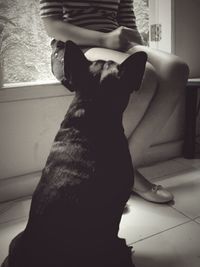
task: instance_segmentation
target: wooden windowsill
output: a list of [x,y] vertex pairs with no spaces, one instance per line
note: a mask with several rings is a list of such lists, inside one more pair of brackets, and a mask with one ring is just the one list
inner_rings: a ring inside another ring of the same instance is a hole
[[188,78],[188,82],[187,85],[192,86],[190,85],[195,86],[200,86],[200,78],[190,78],[189,80]]

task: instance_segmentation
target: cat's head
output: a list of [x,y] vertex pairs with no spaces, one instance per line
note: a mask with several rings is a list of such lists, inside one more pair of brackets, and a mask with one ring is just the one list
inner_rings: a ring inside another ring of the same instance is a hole
[[65,80],[67,84],[67,88],[71,91],[75,91],[77,95],[85,100],[95,101],[96,107],[105,111],[106,112],[112,111],[118,113],[118,112],[122,113],[127,106],[130,94],[135,90],[136,91],[139,89],[143,78],[147,57],[146,53],[142,52],[138,52],[128,57],[125,61],[120,64],[112,61],[105,61],[101,60],[93,61],[89,61],[85,56],[78,46],[71,41],[66,42],[64,60],[64,70]]

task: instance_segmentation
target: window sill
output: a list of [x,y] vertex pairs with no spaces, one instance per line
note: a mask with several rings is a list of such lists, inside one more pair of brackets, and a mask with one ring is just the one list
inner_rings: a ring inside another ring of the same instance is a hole
[[69,96],[74,95],[62,85],[59,82],[55,81],[57,82],[45,83],[25,83],[9,84],[5,84],[0,90],[0,103],[9,102],[37,99],[45,98],[58,97],[65,96]]

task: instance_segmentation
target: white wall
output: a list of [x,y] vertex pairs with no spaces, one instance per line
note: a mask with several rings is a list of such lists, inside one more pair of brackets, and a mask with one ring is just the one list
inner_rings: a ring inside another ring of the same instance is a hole
[[[38,87],[9,89],[1,90],[0,93],[0,144],[0,179],[21,175],[37,171],[42,169],[46,160],[52,142],[67,109],[72,99],[72,95],[66,95],[66,90],[58,86],[48,86],[47,92],[42,86]],[[57,95],[58,92],[61,95]]]
[[174,0],[174,53],[179,56],[183,58],[189,65],[190,69],[190,77],[200,77],[200,0]]

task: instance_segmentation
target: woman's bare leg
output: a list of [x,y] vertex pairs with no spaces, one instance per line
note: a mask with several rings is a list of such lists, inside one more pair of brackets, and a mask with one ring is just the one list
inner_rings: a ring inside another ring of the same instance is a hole
[[[131,54],[137,51],[145,51],[148,55],[148,61],[152,64],[157,76],[157,92],[155,96],[152,100],[144,116],[137,127],[133,131],[129,139],[129,145],[132,158],[135,166],[138,167],[143,163],[144,154],[166,123],[175,109],[178,102],[184,93],[184,89],[188,78],[189,71],[188,66],[177,57],[160,51],[150,49],[142,46],[138,46],[130,50],[129,53]],[[147,179],[138,172],[136,171],[134,187],[135,191],[144,192],[151,189],[152,185]],[[158,190],[156,195],[154,193],[155,200],[164,202],[172,197],[166,190]],[[148,80],[144,79],[143,87],[148,87]]]
[[[177,57],[166,53],[141,46],[139,46],[129,51],[130,54],[140,50],[145,51],[148,55],[148,60],[152,65],[154,69],[157,76],[157,92],[155,96],[152,100],[144,116],[137,127],[133,131],[129,139],[130,151],[134,151],[134,155],[132,155],[134,160],[134,164],[137,168],[142,162],[144,153],[147,150],[166,123],[169,118],[174,111],[178,102],[183,95],[187,80],[188,76],[188,66]],[[144,79],[144,87],[148,87],[148,81]],[[133,147],[135,149],[130,149]]]

